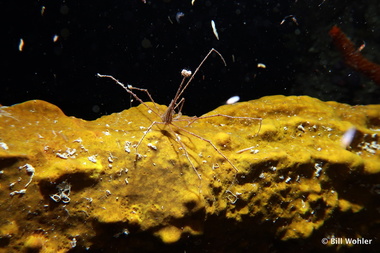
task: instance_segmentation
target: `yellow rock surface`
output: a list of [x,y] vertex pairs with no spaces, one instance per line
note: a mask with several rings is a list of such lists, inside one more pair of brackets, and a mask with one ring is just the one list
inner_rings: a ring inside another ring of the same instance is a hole
[[[155,124],[135,150],[137,145],[153,121],[162,122],[155,112],[162,114],[167,107],[150,103],[140,106],[91,121],[65,116],[59,108],[46,102],[35,100],[0,109],[0,248],[16,252],[31,249],[43,252],[65,252],[71,249],[148,250],[174,245],[184,250],[190,245],[195,249],[205,248],[235,250],[257,247],[265,249],[268,245],[282,245],[293,240],[309,240],[310,249],[327,248],[319,240],[324,237],[380,237],[378,216],[380,185],[380,105],[351,106],[334,102],[323,102],[306,96],[298,97],[271,96],[252,101],[223,106],[203,116],[212,116],[201,119],[185,117],[175,118],[171,125]],[[341,144],[342,135],[353,126],[357,131],[350,146],[343,148]],[[213,116],[220,114],[234,117]],[[247,119],[237,117],[252,117]]]

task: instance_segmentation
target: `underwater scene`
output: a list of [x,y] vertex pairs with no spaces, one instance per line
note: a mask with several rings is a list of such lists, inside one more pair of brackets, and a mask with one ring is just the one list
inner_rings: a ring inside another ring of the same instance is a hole
[[0,87],[0,252],[340,252],[380,252],[380,37],[380,1],[316,0],[112,0],[108,1],[36,0],[25,2],[16,0],[1,3],[4,18]]

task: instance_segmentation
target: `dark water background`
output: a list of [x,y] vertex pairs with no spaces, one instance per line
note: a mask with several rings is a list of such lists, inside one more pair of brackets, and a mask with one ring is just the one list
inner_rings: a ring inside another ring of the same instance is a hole
[[[16,1],[0,2],[3,18],[1,36],[2,44],[0,62],[0,105],[10,105],[33,99],[41,99],[59,106],[65,114],[86,119],[93,119],[129,108],[130,99],[128,94],[110,80],[96,77],[96,73],[110,74],[126,84],[149,89],[156,102],[168,105],[181,80],[180,72],[184,67],[194,70],[211,48],[217,49],[226,59],[227,68],[215,54],[208,59],[184,95],[186,99],[183,114],[199,116],[221,105],[231,96],[238,95],[245,101],[268,95],[308,95],[325,101],[332,100],[352,104],[380,103],[380,87],[364,76],[345,66],[342,57],[333,45],[327,31],[334,25],[338,25],[358,47],[365,41],[366,46],[361,53],[373,61],[380,64],[380,1],[374,0],[324,0],[273,1],[255,0],[198,0],[192,5],[190,0],[147,0],[146,4],[139,0],[78,1]],[[211,26],[211,20],[215,21],[220,40],[214,36]],[[24,41],[23,51],[19,51],[20,38]],[[266,68],[257,68],[258,63],[266,64]],[[296,21],[290,17],[281,22],[287,15],[294,15]],[[181,12],[185,15],[177,20],[176,15]],[[52,41],[57,34],[57,41]]]

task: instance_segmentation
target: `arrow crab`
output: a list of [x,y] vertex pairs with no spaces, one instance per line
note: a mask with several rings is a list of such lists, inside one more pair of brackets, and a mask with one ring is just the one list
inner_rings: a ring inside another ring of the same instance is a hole
[[[145,106],[151,112],[158,116],[160,120],[154,121],[147,127],[139,141],[135,146],[136,160],[137,162],[142,157],[139,153],[139,148],[149,132],[157,125],[164,125],[165,131],[174,137],[175,141],[179,144],[181,150],[192,168],[198,177],[200,181],[203,179],[197,168],[180,136],[181,134],[185,133],[189,136],[200,139],[212,147],[235,171],[235,175],[239,171],[234,164],[212,141],[201,136],[201,135],[188,130],[188,127],[196,121],[216,117],[224,117],[232,119],[247,120],[253,120],[260,122],[258,133],[260,131],[262,119],[260,118],[246,117],[242,117],[220,114],[196,117],[182,117],[181,111],[185,101],[182,95],[192,81],[199,70],[204,63],[213,52],[217,54],[226,66],[226,62],[223,57],[216,49],[212,48],[200,63],[193,73],[189,70],[184,69],[180,72],[183,77],[174,97],[171,101],[164,113],[160,113],[158,108],[151,95],[147,89],[138,88],[131,85],[125,85],[117,79],[110,75],[97,74],[98,77],[110,78],[119,85],[135,99]],[[153,103],[153,107],[144,102],[134,91],[145,93]],[[184,127],[176,123],[186,121],[188,122]],[[150,148],[154,148],[156,147],[151,145]]]

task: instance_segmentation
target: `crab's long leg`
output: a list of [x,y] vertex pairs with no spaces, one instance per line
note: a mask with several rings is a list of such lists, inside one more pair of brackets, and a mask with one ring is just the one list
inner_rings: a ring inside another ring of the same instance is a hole
[[145,103],[133,92],[121,82],[112,76],[110,75],[105,75],[98,73],[96,74],[98,75],[96,76],[104,78],[103,77],[112,79],[114,81],[119,85],[131,95],[138,101],[145,106],[154,113],[158,116],[161,117],[158,113],[158,109],[155,102],[154,101],[150,94],[146,89],[142,89],[130,86],[131,89],[134,89],[146,92],[151,100],[154,104],[157,110],[157,112],[150,107]]
[[216,152],[218,152],[233,168],[236,172],[240,172],[239,171],[233,163],[217,148],[213,142],[205,138],[187,130],[184,128],[173,124],[174,126],[183,131],[210,144]]

